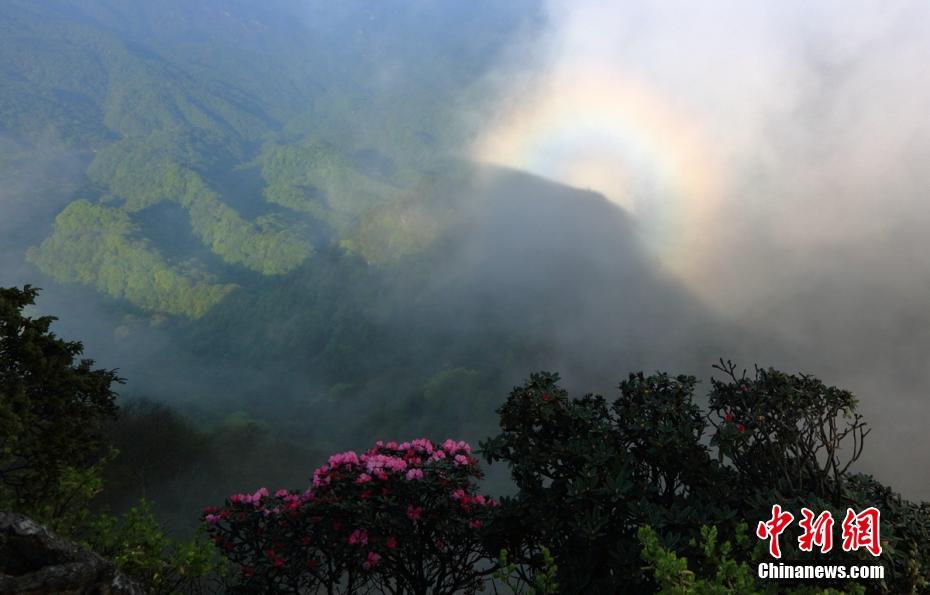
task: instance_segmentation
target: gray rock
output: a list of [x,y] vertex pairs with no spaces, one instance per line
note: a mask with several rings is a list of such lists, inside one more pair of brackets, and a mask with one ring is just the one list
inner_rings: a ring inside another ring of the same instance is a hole
[[20,514],[0,512],[0,593],[84,595],[140,595],[144,592],[124,575],[117,570],[113,563],[90,551],[52,532],[43,526]]

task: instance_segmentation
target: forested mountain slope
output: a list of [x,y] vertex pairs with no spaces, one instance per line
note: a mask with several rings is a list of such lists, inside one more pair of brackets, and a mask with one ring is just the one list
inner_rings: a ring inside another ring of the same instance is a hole
[[[445,150],[442,135],[455,135],[455,126],[445,125],[516,22],[517,8],[464,10],[384,5],[282,2],[266,9],[251,3],[205,2],[196,6],[167,1],[134,6],[118,3],[13,2],[0,17],[3,90],[0,97],[3,172],[14,211],[47,210],[41,188],[45,172],[24,171],[23,163],[45,162],[53,149],[75,160],[74,186],[55,220],[52,234],[29,253],[29,260],[56,280],[86,284],[148,312],[199,318],[234,288],[237,271],[276,275],[291,271],[313,254],[316,245],[332,241],[327,231],[345,234],[371,207],[394,200],[429,170],[428,158]],[[472,55],[451,50],[449,56],[423,51],[435,36],[453,34],[463,43],[477,30],[485,41]],[[167,214],[178,219],[180,229],[153,230],[148,223]],[[175,235],[193,235],[192,251],[172,251]],[[252,181],[248,196],[228,191],[244,177]],[[233,266],[231,270],[216,271],[215,263]]]
[[42,303],[55,312],[73,313],[63,330],[85,338],[97,359],[119,367],[130,382],[125,392],[172,401],[205,420],[220,423],[231,415],[266,420],[303,436],[308,420],[331,421],[318,441],[431,425],[479,435],[502,391],[532,368],[560,368],[570,381],[602,382],[623,366],[692,366],[714,342],[709,316],[643,252],[634,222],[602,197],[515,172],[474,165],[463,158],[495,68],[538,22],[536,3],[277,2],[273,3],[159,0],[136,4],[99,0],[78,5],[55,1],[7,3],[0,17],[0,172],[5,182],[0,224],[4,284],[33,282],[46,288]]

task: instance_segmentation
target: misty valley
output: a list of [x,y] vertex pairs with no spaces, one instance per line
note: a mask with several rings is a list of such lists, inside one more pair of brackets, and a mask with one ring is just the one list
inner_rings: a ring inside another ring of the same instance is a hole
[[[926,236],[930,125],[919,80],[930,52],[920,5],[852,10],[843,18],[808,19],[805,7],[736,7],[722,0],[669,13],[648,3],[478,2],[174,0],[8,0],[0,9],[0,593],[858,593],[930,593],[930,456]],[[756,567],[777,563],[878,569],[875,579],[762,577]],[[832,514],[835,546],[804,547],[802,509]],[[874,124],[883,86],[896,97],[914,91],[896,118]],[[775,560],[770,549],[776,504],[793,514]],[[873,508],[881,525],[853,540]]]

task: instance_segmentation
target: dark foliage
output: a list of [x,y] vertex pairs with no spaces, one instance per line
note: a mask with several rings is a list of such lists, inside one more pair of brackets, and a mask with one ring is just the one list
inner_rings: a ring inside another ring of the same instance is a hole
[[[103,469],[109,464],[112,494],[154,491],[184,507],[192,494],[222,481],[244,481],[261,466],[275,476],[274,459],[309,459],[312,453],[275,439],[261,423],[235,415],[213,429],[197,428],[169,407],[139,401],[114,423],[116,372],[96,369],[90,360],[81,360],[82,344],[60,340],[49,330],[53,317],[28,317],[37,289],[0,289],[0,405],[2,505],[33,512],[108,557],[153,592],[204,592],[225,574],[218,552],[234,563],[230,588],[245,592],[300,592],[318,587],[331,592],[445,593],[472,592],[487,586],[491,575],[523,592],[608,593],[621,590],[726,593],[771,591],[754,577],[750,566],[766,558],[763,543],[747,536],[747,526],[767,518],[773,502],[798,515],[802,506],[843,518],[845,510],[876,506],[881,512],[881,557],[864,552],[802,553],[791,530],[781,537],[783,559],[883,565],[886,578],[866,584],[868,592],[921,593],[930,588],[930,505],[909,502],[873,478],[852,472],[869,432],[852,395],[809,376],[758,368],[751,377],[726,361],[716,367],[724,375],[712,381],[706,412],[694,402],[694,377],[633,373],[621,385],[613,403],[596,394],[571,399],[555,374],[541,372],[513,391],[499,411],[501,432],[481,445],[486,460],[508,464],[518,492],[498,505],[476,491],[481,472],[465,442],[380,444],[366,452],[337,454],[315,473],[309,491],[241,494],[203,515],[218,551],[201,539],[179,544],[167,538],[145,502],[121,518],[91,513],[88,504],[101,489]],[[474,379],[467,369],[436,377],[426,397],[466,399],[453,389]],[[778,587],[789,592],[861,592],[862,586],[847,580],[808,586],[788,581]],[[114,464],[114,442],[125,452]]]
[[114,370],[94,369],[92,360],[79,358],[83,351],[82,343],[64,341],[48,330],[55,317],[30,318],[23,311],[33,304],[38,290],[27,285],[23,289],[13,288],[0,289],[0,501],[17,510],[27,511],[54,491],[65,470],[90,468],[97,460],[102,450],[101,425],[116,414],[114,384],[121,381]]
[[[795,525],[781,539],[784,560],[817,559],[822,563],[882,564],[886,569],[885,579],[868,586],[878,592],[922,592],[930,576],[930,511],[927,504],[912,504],[871,478],[851,473],[851,465],[860,457],[868,430],[849,392],[827,386],[815,377],[758,369],[754,377],[736,374],[733,364],[721,362],[724,378],[713,380],[707,415],[692,401],[695,378],[635,374],[620,385],[620,397],[611,405],[595,394],[572,400],[558,385],[557,374],[535,373],[526,385],[515,388],[501,409],[501,433],[481,444],[486,460],[507,462],[519,491],[514,497],[504,499],[488,534],[492,547],[519,554],[528,572],[540,570],[540,546],[549,547],[556,560],[559,586],[564,593],[615,592],[622,589],[649,590],[676,584],[701,585],[704,577],[729,593],[755,575],[739,565],[761,560],[761,541],[745,539],[745,524],[767,519],[774,502],[800,517],[801,507],[831,512],[838,525],[849,507],[857,511],[874,505],[881,510],[883,555],[876,559],[863,550],[846,553],[837,546],[828,554],[799,552]],[[646,542],[652,565],[661,559],[667,566],[642,566],[640,546]],[[838,581],[820,587],[857,588],[853,583]],[[717,550],[717,530],[722,541],[744,536]],[[668,573],[679,563],[684,583]],[[691,569],[670,550],[697,562]],[[785,589],[803,588],[788,582]]]
[[754,376],[738,375],[732,362],[722,362],[715,368],[724,373],[724,380],[713,379],[709,404],[716,431],[712,442],[736,470],[743,483],[753,489],[765,485],[784,494],[810,494],[820,498],[836,499],[842,495],[844,479],[851,466],[861,455],[866,435],[870,432],[860,414],[855,412],[857,401],[850,392],[826,385],[810,375],[794,375],[774,370],[756,369]]
[[[84,352],[81,343],[61,340],[49,330],[54,317],[30,318],[25,310],[33,304],[38,291],[28,285],[22,289],[0,288],[0,473],[0,509],[28,513],[54,531],[109,558],[119,570],[137,580],[147,593],[202,593],[209,585],[208,579],[218,571],[220,562],[207,541],[196,539],[179,543],[168,537],[144,500],[121,518],[91,511],[91,503],[103,487],[103,469],[118,456],[107,435],[117,413],[116,398],[112,385],[121,381],[113,370],[94,369],[91,359],[77,359]],[[121,469],[147,473],[149,468],[165,476],[175,473],[174,464],[162,458],[150,463],[130,452],[140,467],[125,458]],[[173,412],[162,410],[162,421],[182,423]],[[175,454],[182,445],[162,445],[165,458]],[[141,476],[130,472],[124,481],[138,480]]]
[[657,528],[670,543],[680,543],[702,522],[714,522],[728,515],[726,510],[717,505],[713,487],[725,483],[726,471],[711,458],[708,448],[701,441],[704,424],[699,408],[691,402],[694,378],[632,375],[620,386],[621,396],[611,406],[600,396],[588,395],[574,401],[557,385],[558,375],[543,373],[533,375],[527,385],[515,389],[501,410],[501,434],[481,444],[488,462],[503,461],[509,465],[519,493],[503,502],[502,513],[493,527],[500,535],[500,546],[527,554],[536,543],[550,547],[560,569],[559,582],[564,592],[606,592],[630,583],[645,588],[635,531],[645,523]]

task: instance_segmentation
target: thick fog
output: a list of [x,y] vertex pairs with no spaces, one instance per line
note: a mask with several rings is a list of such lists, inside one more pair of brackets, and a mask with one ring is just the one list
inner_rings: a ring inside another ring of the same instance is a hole
[[[431,421],[476,440],[493,432],[493,408],[507,393],[484,395],[479,413],[462,404],[431,404],[419,425],[403,400],[449,369],[482,389],[517,382],[539,368],[560,371],[573,391],[607,393],[628,371],[660,369],[708,376],[717,358],[811,373],[856,393],[873,427],[861,468],[913,498],[930,498],[930,435],[924,430],[930,415],[930,232],[930,4],[914,2],[544,2],[538,14],[531,5],[424,4],[423,13],[381,5],[286,2],[266,9],[244,3],[187,3],[164,0],[139,11],[95,1],[64,9],[54,2],[20,4],[20,10],[106,32],[108,42],[139,59],[115,74],[157,64],[147,74],[177,96],[229,100],[259,132],[224,138],[202,162],[243,157],[215,178],[250,168],[264,141],[299,144],[304,135],[361,151],[377,163],[409,168],[429,181],[398,219],[416,221],[434,235],[417,253],[387,262],[370,262],[320,241],[314,258],[289,274],[266,278],[225,263],[210,272],[241,287],[198,321],[152,315],[85,285],[57,283],[25,260],[25,251],[48,238],[55,215],[74,198],[100,199],[113,189],[92,185],[84,172],[101,147],[134,129],[159,103],[119,103],[123,132],[101,118],[98,146],[76,146],[43,127],[8,131],[0,122],[0,286],[30,282],[46,288],[38,310],[58,315],[61,335],[85,341],[88,355],[128,378],[124,394],[162,399],[211,424],[243,409],[260,419],[300,427],[327,447],[363,447],[370,428],[432,431]],[[193,238],[181,207],[173,206],[183,224],[143,238],[164,255]],[[259,184],[233,198],[216,182],[219,198],[245,216],[267,210]],[[323,382],[319,362],[334,354],[363,380]],[[407,138],[454,145],[455,157],[437,157]],[[448,110],[430,122],[450,130],[418,130],[419,110]],[[11,103],[31,105],[31,94],[7,88]],[[213,75],[208,94],[190,81]],[[293,481],[303,481],[311,464],[301,462]]]
[[926,471],[930,466],[928,363],[930,356],[930,196],[930,7],[924,2],[574,2],[549,2],[545,33],[523,39],[497,77],[503,84],[497,114],[474,145],[474,156],[595,190],[632,211],[653,251],[713,312],[739,324],[743,334],[730,341],[732,357],[811,372],[856,391],[874,427],[864,466],[911,494],[930,495]]

